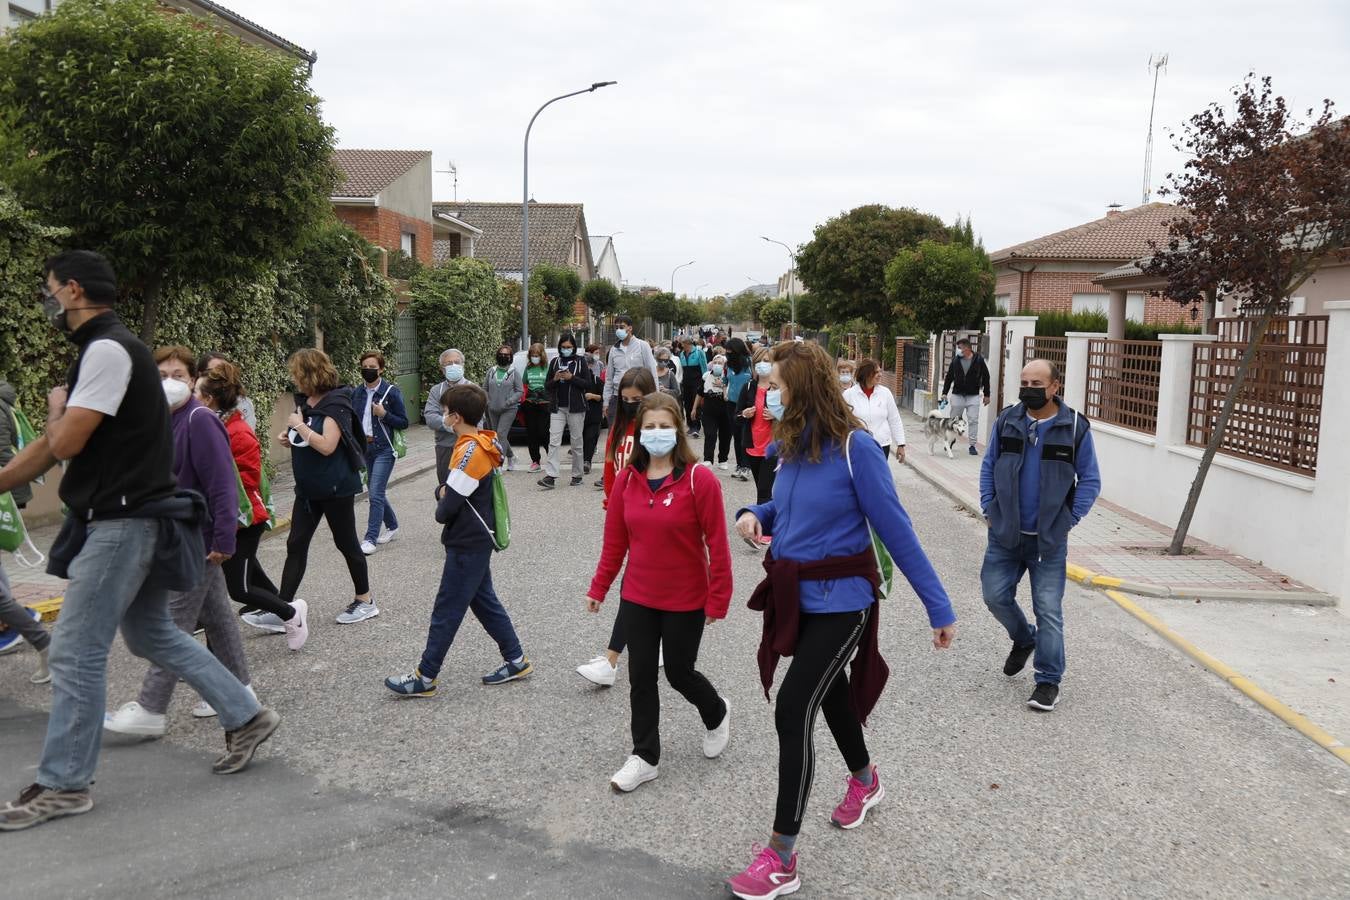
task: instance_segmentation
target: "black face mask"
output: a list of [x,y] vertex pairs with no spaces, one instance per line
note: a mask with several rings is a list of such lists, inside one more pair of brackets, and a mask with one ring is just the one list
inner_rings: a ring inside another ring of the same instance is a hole
[[1019,399],[1028,409],[1035,410],[1039,410],[1046,406],[1049,401],[1045,387],[1022,387],[1019,392]]
[[361,373],[363,378],[366,383],[372,384],[379,380],[380,376],[379,370],[376,368],[362,368]]
[[70,326],[68,320],[68,312],[73,311],[104,308],[96,305],[89,305],[63,310],[58,298],[53,295],[45,297],[42,304],[44,315],[52,326],[68,337],[73,334],[73,330]]
[[621,402],[624,412],[631,417],[636,415],[642,401],[636,400],[623,399]]
[[506,367],[512,362],[512,356],[508,354],[498,354],[496,358],[499,366]]

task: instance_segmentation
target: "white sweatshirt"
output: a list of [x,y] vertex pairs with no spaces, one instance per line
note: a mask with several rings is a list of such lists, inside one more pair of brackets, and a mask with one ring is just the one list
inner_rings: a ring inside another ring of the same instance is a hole
[[863,423],[880,445],[893,447],[906,445],[903,425],[894,396],[888,388],[879,384],[874,388],[870,399],[859,385],[855,384],[843,392],[843,396],[850,405],[854,413]]

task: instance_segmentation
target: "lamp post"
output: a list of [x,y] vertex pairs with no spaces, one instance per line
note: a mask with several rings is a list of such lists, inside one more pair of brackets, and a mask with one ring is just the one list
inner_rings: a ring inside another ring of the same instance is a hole
[[675,274],[681,269],[692,265],[697,261],[691,260],[690,262],[676,266],[671,275],[670,287],[670,291],[673,295],[674,293]]
[[763,240],[783,247],[789,256],[790,266],[788,277],[788,297],[790,305],[790,313],[792,321],[792,338],[796,337],[797,322],[795,308],[795,299],[792,289],[793,275],[795,271],[795,256],[789,246],[785,243],[765,236],[760,236]]
[[551,104],[560,100],[586,93],[594,92],[600,88],[616,84],[616,81],[595,82],[587,88],[554,97],[542,105],[530,119],[524,138],[523,165],[522,236],[522,319],[521,350],[527,350],[529,342],[528,310],[529,300],[529,201],[528,178],[528,157],[529,137],[534,123],[540,113]]

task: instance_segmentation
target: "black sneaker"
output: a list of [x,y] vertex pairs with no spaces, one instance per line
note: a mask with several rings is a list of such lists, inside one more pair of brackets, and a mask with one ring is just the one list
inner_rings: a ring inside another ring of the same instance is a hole
[[570,480],[570,486],[580,486],[583,482],[583,476],[573,476]]
[[552,490],[555,486],[556,482],[554,477],[546,475],[537,482],[540,487]]
[[1059,692],[1058,685],[1047,683],[1037,683],[1032,695],[1027,702],[1028,706],[1034,709],[1045,711],[1053,711],[1057,704]]
[[604,488],[604,481],[602,477],[601,479],[597,479],[594,483],[595,488]]
[[592,466],[592,462],[585,462],[583,465],[583,471],[585,475],[589,475],[591,471]]
[[978,451],[975,445],[969,445],[968,451],[969,455],[974,456],[978,456]]
[[1007,676],[1014,676],[1022,671],[1035,648],[1035,643],[1022,646],[1014,645],[1008,656],[1003,668],[1003,673]]

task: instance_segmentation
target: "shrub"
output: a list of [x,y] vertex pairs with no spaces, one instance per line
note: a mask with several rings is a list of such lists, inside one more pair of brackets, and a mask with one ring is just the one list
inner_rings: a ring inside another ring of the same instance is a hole
[[0,378],[8,381],[17,389],[19,402],[40,431],[45,425],[46,396],[51,387],[64,381],[68,367],[74,356],[74,347],[46,321],[41,306],[39,291],[44,259],[59,249],[58,243],[68,235],[66,230],[45,225],[34,214],[23,207],[7,188],[0,186]]
[[[1107,314],[1092,312],[1072,313],[1039,313],[1035,328],[1036,336],[1062,337],[1069,332],[1106,332],[1108,328]],[[1157,340],[1158,334],[1199,334],[1199,328],[1182,324],[1159,325],[1138,323],[1127,319],[1124,337],[1129,340]]]
[[452,347],[462,350],[465,355],[467,377],[478,382],[495,359],[495,352],[501,343],[507,304],[491,265],[483,259],[461,257],[451,259],[441,266],[422,270],[411,282],[411,310],[416,320],[425,380],[430,384],[444,379],[438,359],[440,352]]

